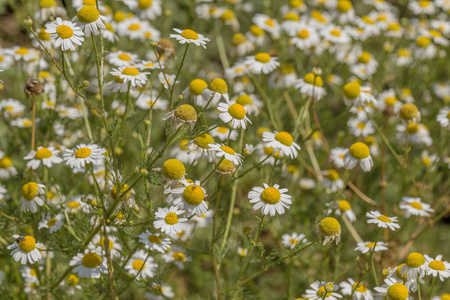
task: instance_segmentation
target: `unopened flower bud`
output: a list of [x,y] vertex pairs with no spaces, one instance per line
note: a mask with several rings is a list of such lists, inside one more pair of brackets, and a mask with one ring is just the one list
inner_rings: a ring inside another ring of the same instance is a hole
[[28,15],[24,20],[24,25],[27,27],[31,27],[33,23],[33,21]]

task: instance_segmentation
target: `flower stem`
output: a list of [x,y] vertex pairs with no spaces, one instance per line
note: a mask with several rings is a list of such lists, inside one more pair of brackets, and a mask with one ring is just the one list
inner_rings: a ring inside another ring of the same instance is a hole
[[[169,99],[170,110],[172,110],[173,97],[173,93],[175,85],[179,76],[180,72],[185,60],[188,49],[190,44],[188,42],[186,45],[185,51],[183,55],[182,60],[176,75],[175,79],[171,88],[170,89],[170,101]],[[170,88],[170,85],[169,86]]]

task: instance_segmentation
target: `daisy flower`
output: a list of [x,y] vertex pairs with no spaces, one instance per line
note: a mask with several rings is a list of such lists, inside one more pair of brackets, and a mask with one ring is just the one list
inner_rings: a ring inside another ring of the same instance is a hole
[[114,26],[110,23],[107,23],[105,24],[106,30],[102,31],[102,37],[112,43],[119,40],[119,37],[116,35]]
[[180,161],[176,159],[170,159],[166,161],[165,161],[161,169],[165,184],[164,185],[165,189],[168,185],[177,186],[180,181],[184,179],[186,170],[184,164]]
[[187,218],[179,218],[178,216],[184,213],[184,210],[179,210],[176,206],[172,206],[169,208],[158,208],[158,210],[155,214],[155,220],[153,223],[154,227],[161,230],[161,232],[168,234],[174,234],[178,233],[187,228],[185,222],[187,222]]
[[436,119],[440,123],[441,127],[450,129],[450,107],[445,107],[440,109]]
[[343,298],[341,294],[334,292],[338,290],[339,286],[331,282],[320,281],[316,281],[310,285],[310,289],[307,289],[304,298],[306,298],[309,300],[336,300],[339,298]]
[[331,25],[323,29],[321,33],[325,40],[330,42],[334,44],[346,44],[352,41],[351,40],[351,39],[347,32],[341,28],[340,27]]
[[241,128],[245,129],[247,123],[251,123],[251,122],[246,115],[247,113],[244,107],[240,104],[236,103],[232,103],[227,101],[226,103],[219,103],[217,109],[221,112],[219,116],[222,121],[226,123],[231,123],[231,127],[234,129]]
[[259,113],[259,109],[263,107],[263,103],[256,95],[252,94],[240,93],[240,95],[239,96],[233,97],[231,101],[240,104],[245,108],[247,113],[250,115],[254,114],[256,117]]
[[422,35],[420,36],[415,40],[414,57],[421,60],[431,59],[435,58],[438,54],[438,47],[434,44],[432,39],[428,35]]
[[169,238],[164,238],[160,236],[160,233],[152,233],[148,230],[146,230],[146,231],[140,234],[139,237],[139,242],[144,244],[146,249],[148,249],[152,251],[156,250],[157,251],[163,253],[170,248],[171,242]]
[[385,279],[385,283],[383,286],[379,287],[375,287],[375,289],[378,293],[377,292],[376,296],[380,296],[384,298],[386,298],[386,300],[405,300],[412,299],[412,297],[409,297],[409,292],[407,287],[397,279],[393,278],[387,278]]
[[242,56],[254,50],[255,48],[253,44],[244,34],[240,33],[235,33],[237,34],[234,34],[231,42],[233,47],[232,49],[232,53],[236,56]]
[[31,236],[20,236],[16,234],[12,236],[16,239],[13,245],[7,246],[7,250],[12,249],[14,250],[10,253],[16,262],[20,261],[22,265],[29,263],[33,264],[38,261],[43,257],[38,249],[43,247],[43,244],[36,242],[35,238]]
[[246,257],[248,254],[248,249],[246,248],[238,247],[237,252],[237,254],[241,257]]
[[283,234],[282,237],[282,244],[286,247],[291,249],[295,248],[298,243],[301,242],[306,243],[307,241],[304,234],[298,234],[294,232],[295,233],[289,234]]
[[397,221],[398,217],[388,217],[381,214],[377,211],[372,211],[367,213],[366,212],[366,217],[368,217],[369,218],[367,222],[369,224],[373,223],[377,225],[380,228],[388,228],[392,230],[394,232],[396,228],[400,228],[400,226]]
[[344,167],[347,169],[352,169],[357,166],[358,162],[360,164],[361,168],[364,172],[368,172],[373,166],[373,161],[370,155],[370,149],[366,144],[359,142],[352,144],[349,149],[344,156]]
[[209,101],[214,107],[220,101],[222,97],[227,101],[229,101],[228,91],[228,87],[226,82],[223,79],[219,78],[215,78],[209,83],[208,87],[203,90],[202,95],[207,105]]
[[83,253],[79,253],[73,257],[69,264],[70,266],[74,266],[73,272],[77,274],[83,278],[100,278],[101,273],[107,274],[108,272],[106,259],[104,257],[104,252],[100,246],[93,250],[86,249]]
[[278,38],[280,35],[281,27],[276,19],[270,18],[269,16],[262,14],[257,14],[252,18],[253,23],[261,29],[266,31],[270,33],[273,37],[274,38]]
[[324,246],[334,241],[338,244],[340,240],[341,231],[341,227],[339,223],[335,218],[331,217],[327,217],[322,220],[319,223],[316,228],[316,234]]
[[228,139],[232,140],[236,140],[239,134],[238,133],[236,130],[231,130],[227,127],[220,126],[220,127],[215,128],[210,131],[212,137],[216,137],[220,139],[221,141],[225,141]]
[[56,156],[61,152],[53,147],[47,147],[49,148],[42,147],[38,147],[37,150],[31,150],[23,159],[28,160],[27,167],[35,170],[42,164],[48,168],[52,167],[52,164],[58,164],[63,161],[60,157]]
[[296,158],[298,154],[298,150],[300,150],[300,146],[293,141],[293,136],[289,133],[284,131],[280,132],[275,132],[265,131],[262,136],[263,140],[266,144],[266,147],[273,147],[275,151],[280,151],[283,155],[287,155],[292,158]]
[[140,87],[146,83],[147,81],[147,75],[151,74],[148,72],[142,72],[137,69],[138,68],[126,66],[123,66],[118,68],[114,69],[110,72],[111,75],[116,76],[123,81],[124,85],[130,83],[132,88],[133,87]]
[[193,184],[183,179],[180,186],[170,190],[173,200],[173,205],[183,209],[190,215],[192,213],[198,216],[201,216],[208,211],[208,205],[204,199],[207,197],[206,190],[200,186],[200,181],[195,181]]
[[249,65],[249,68],[252,73],[257,74],[268,74],[277,68],[280,64],[277,60],[279,58],[275,57],[271,57],[270,54],[263,52],[259,53],[258,53],[254,56],[248,56],[245,62],[245,64]]
[[332,210],[336,210],[333,212],[337,215],[341,215],[342,213],[346,215],[350,222],[352,222],[356,221],[356,216],[352,209],[352,207],[350,203],[346,200],[338,200],[336,201],[331,203],[330,207]]
[[65,149],[65,153],[63,154],[63,158],[67,165],[69,165],[72,169],[79,168],[83,168],[90,163],[95,164],[99,164],[104,159],[104,155],[107,150],[95,144],[89,144],[87,145],[83,143],[78,145],[72,149]]
[[339,168],[345,167],[344,166],[344,157],[346,153],[348,150],[345,148],[339,147],[335,147],[337,148],[332,148],[330,152],[331,153],[330,160],[334,164]]
[[263,186],[265,187],[255,187],[249,192],[248,197],[251,204],[254,204],[252,209],[257,210],[261,208],[261,213],[264,215],[269,215],[273,216],[277,213],[280,214],[284,214],[285,208],[289,209],[292,203],[291,196],[286,194],[288,191],[288,189],[279,189],[279,185],[270,186],[264,183]]
[[17,171],[16,168],[12,165],[12,161],[8,156],[7,158],[1,150],[0,152],[0,179],[5,180],[9,178],[17,175]]
[[233,162],[236,166],[242,164],[243,160],[243,156],[241,154],[237,153],[230,147],[223,144],[209,144],[210,150],[213,151],[218,158],[224,157],[226,159]]
[[350,118],[347,123],[347,125],[349,128],[350,133],[356,137],[357,137],[361,136],[366,137],[370,135],[375,132],[375,129],[372,122],[369,120],[365,120],[357,117],[355,118]]
[[406,275],[407,278],[422,278],[426,273],[428,265],[424,256],[420,253],[416,252],[411,252],[407,257],[405,261],[405,263],[401,268],[401,273]]
[[204,213],[203,212],[201,216],[194,215],[192,219],[192,221],[196,223],[196,227],[199,228],[206,228],[210,224],[213,222],[214,212],[213,210],[208,210],[208,211]]
[[342,179],[340,179],[339,173],[335,170],[333,169],[329,169],[331,170],[322,171],[322,175],[324,176],[321,182],[326,188],[328,192],[333,193],[339,191],[343,189],[345,185]]
[[135,276],[137,275],[136,279],[141,279],[150,278],[154,277],[156,273],[156,269],[159,265],[154,262],[154,257],[149,256],[149,254],[142,250],[138,250],[133,254],[131,258],[125,266],[125,270],[126,269],[130,275]]
[[152,283],[152,287],[157,295],[154,294],[148,291],[145,295],[147,299],[154,300],[161,300],[161,296],[159,295],[161,295],[165,296],[162,299],[169,298],[173,298],[175,295],[171,287],[167,285],[161,283],[155,283],[157,282]]
[[371,290],[369,290],[366,283],[361,283],[361,281],[356,289],[354,288],[359,284],[352,279],[353,278],[348,278],[347,281],[344,281],[339,284],[341,291],[342,295],[346,296],[350,296],[353,295],[351,300],[373,300],[373,294]]
[[206,49],[206,42],[210,41],[209,39],[198,33],[190,29],[181,30],[176,28],[173,28],[174,31],[178,33],[179,34],[170,34],[170,37],[178,40],[180,44],[183,44],[188,43],[188,44],[192,43],[198,46],[201,46]]
[[429,204],[422,202],[420,198],[418,197],[410,197],[404,196],[406,197],[403,197],[401,202],[399,206],[401,210],[405,210],[405,217],[409,217],[412,215],[424,217],[429,217],[431,213],[435,212],[434,211]]
[[154,90],[151,92],[144,92],[140,95],[136,101],[136,106],[144,110],[150,110],[148,109],[167,111],[167,110],[169,103],[167,100],[165,100],[158,98],[158,93]]
[[295,34],[290,40],[290,44],[295,46],[296,47],[301,50],[305,50],[310,49],[315,46],[320,42],[320,38],[316,31],[311,28],[305,24],[302,24],[298,29],[298,30]]
[[[112,258],[116,258],[121,257],[122,250],[122,246],[117,242],[117,238],[114,236],[108,235],[108,249]],[[95,249],[100,246],[102,249],[106,251],[106,239],[105,237],[100,235],[101,234],[96,234],[92,240],[90,247],[91,249]]]
[[170,251],[162,255],[163,260],[167,263],[174,263],[176,267],[177,267],[181,270],[185,269],[184,268],[184,263],[192,260],[191,256],[187,256],[183,249],[177,246],[174,246]]
[[121,51],[116,51],[110,53],[106,55],[105,59],[111,64],[117,67],[124,67],[134,65],[138,60],[138,55],[129,52]]
[[416,15],[424,15],[422,14],[429,15],[433,15],[435,12],[436,8],[434,2],[435,1],[423,0],[412,0],[414,1],[409,1],[408,6],[409,9]]
[[62,21],[62,19],[58,17],[55,21],[46,25],[46,32],[50,34],[50,38],[55,40],[55,46],[60,48],[64,51],[70,50],[75,51],[75,44],[81,46],[84,39],[83,37],[84,35],[83,31],[74,23],[70,21]]
[[309,73],[305,75],[303,79],[299,79],[297,84],[296,84],[295,88],[299,89],[301,94],[307,96],[312,97],[317,101],[321,99],[322,97],[326,95],[326,91],[323,87],[323,81],[321,76],[317,76],[312,73]]
[[377,241],[376,246],[374,242],[359,242],[354,250],[356,251],[360,251],[361,253],[365,254],[372,251],[377,252],[388,250],[387,246],[386,248],[386,243],[382,242],[378,242]]
[[172,89],[175,84],[179,83],[179,81],[176,81],[175,83],[176,75],[174,74],[165,74],[162,72],[161,71],[158,75],[159,82],[163,85],[165,89]]
[[35,182],[29,182],[22,186],[22,196],[20,202],[21,207],[22,211],[27,212],[29,211],[33,213],[37,212],[37,205],[42,206],[43,206],[44,202],[39,196],[44,194],[45,186],[41,184],[39,184]]
[[161,4],[161,0],[139,0],[138,3],[138,8],[139,8],[138,12],[141,17],[142,18],[150,20],[154,20],[155,19],[162,14]]
[[202,96],[203,91],[208,87],[208,85],[204,80],[197,78],[190,82],[188,87],[183,91],[183,95],[184,97],[191,96],[192,99],[195,105],[200,106],[202,106],[206,104]]
[[403,264],[401,264],[395,268],[391,272],[387,277],[387,278],[391,278],[403,284],[407,287],[409,291],[414,292],[418,291],[418,284],[425,284],[425,281],[421,278],[413,277],[415,278],[409,278],[406,273],[407,272],[402,272],[402,268],[406,265],[405,264],[404,262]]
[[71,20],[77,23],[83,30],[87,38],[91,37],[91,35],[96,36],[103,30],[107,30],[106,29],[105,23],[107,23],[107,18],[101,15],[100,14],[96,7],[88,5],[81,7],[76,16]]
[[23,105],[20,101],[10,98],[8,99],[4,99],[0,101],[0,109],[5,116],[9,118],[15,118],[20,116],[24,114],[25,109],[25,105]]
[[53,233],[60,229],[63,225],[62,219],[63,221],[64,217],[62,214],[57,214],[57,215],[53,217],[50,213],[47,213],[46,217],[42,219],[38,226],[38,229],[44,228],[48,228],[50,233]]
[[427,264],[426,275],[430,275],[434,277],[440,277],[438,278],[442,281],[446,280],[445,279],[450,277],[450,263],[446,262],[447,261],[442,261],[442,255],[438,255],[435,259],[427,255],[424,255]]

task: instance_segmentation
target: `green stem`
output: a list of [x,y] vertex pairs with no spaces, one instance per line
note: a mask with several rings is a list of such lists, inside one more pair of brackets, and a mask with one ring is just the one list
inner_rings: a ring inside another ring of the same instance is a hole
[[430,291],[429,300],[431,300],[433,293],[432,295],[434,287],[436,279],[436,277],[433,277]]
[[[171,88],[170,89],[170,98],[169,102],[170,110],[172,110],[173,94],[174,88],[180,73],[182,67],[184,63],[188,49],[190,44],[188,42],[186,45],[185,51],[183,55],[181,63],[176,75],[175,79]],[[169,86],[170,88],[170,85]]]

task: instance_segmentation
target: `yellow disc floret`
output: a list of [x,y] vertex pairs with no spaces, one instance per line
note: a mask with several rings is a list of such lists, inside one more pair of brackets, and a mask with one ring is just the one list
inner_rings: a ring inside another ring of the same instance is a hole
[[195,109],[195,108],[190,105],[186,104],[180,106],[175,109],[174,114],[177,118],[187,122],[188,121],[196,121],[197,119],[197,113]]
[[74,154],[76,158],[81,158],[81,159],[89,157],[92,151],[90,148],[83,147],[78,149],[77,149]]
[[37,150],[35,154],[35,158],[41,160],[52,157],[53,155],[51,151],[46,148],[42,148],[38,150]]
[[54,219],[51,219],[47,222],[47,226],[50,227],[52,227],[56,224],[57,220],[56,218],[52,218]]
[[381,216],[377,217],[377,219],[385,223],[392,223],[392,222],[389,217],[382,215],[384,216]]
[[67,39],[73,36],[74,34],[72,28],[66,25],[59,25],[56,30],[57,34],[63,39]]
[[82,259],[82,265],[88,268],[95,268],[99,266],[101,264],[102,260],[102,259],[98,254],[94,253],[91,252],[84,255]]
[[185,29],[181,34],[181,36],[185,38],[185,39],[196,40],[200,37],[199,36],[195,31],[189,29]]
[[171,212],[167,214],[164,219],[167,224],[172,225],[177,224],[178,222],[178,217],[176,213]]
[[56,1],[54,0],[40,0],[40,8],[50,8],[56,6]]
[[149,234],[148,239],[151,243],[157,244],[161,244],[162,242],[161,238],[158,236],[154,235],[150,235]]
[[139,3],[139,8],[142,9],[146,9],[152,6],[152,0],[139,0],[138,5]]
[[209,144],[213,144],[214,142],[214,140],[212,136],[207,133],[206,133],[194,138],[194,144],[203,149],[208,149],[210,148]]
[[354,99],[359,96],[361,92],[361,88],[358,82],[351,82],[344,85],[343,92],[346,98],[350,99]]
[[230,114],[232,118],[241,120],[245,118],[246,114],[246,112],[243,106],[237,103],[233,103],[235,104],[231,104],[228,109],[228,113]]
[[352,156],[357,159],[363,159],[369,157],[370,153],[369,147],[365,144],[361,142],[357,142],[350,146],[349,151]]
[[36,242],[33,236],[25,236],[23,237],[18,239],[17,243],[22,251],[27,252],[27,253],[35,249],[36,247]]
[[352,7],[352,5],[351,1],[347,0],[339,0],[337,6],[337,8],[339,11],[344,13],[349,11]]
[[291,146],[293,143],[293,138],[291,134],[287,132],[283,131],[285,132],[279,132],[276,134],[275,135],[275,139],[282,144],[286,146]]
[[27,182],[22,188],[22,195],[25,200],[29,201],[33,200],[36,196],[38,192],[38,186],[36,182]]
[[271,58],[269,54],[267,53],[257,53],[255,56],[255,60],[256,60],[262,63],[266,63],[270,62]]
[[204,80],[200,79],[195,79],[191,81],[189,85],[189,90],[191,94],[196,96],[201,95],[204,90],[208,85],[207,84]]
[[237,103],[241,105],[249,105],[253,104],[253,101],[248,94],[244,94],[240,95],[236,100],[236,104]]
[[323,81],[321,77],[322,76],[317,76],[312,73],[309,73],[304,76],[304,80],[305,82],[316,86],[321,87],[323,86]]
[[67,280],[67,284],[70,286],[76,286],[78,284],[79,280],[77,276],[73,274],[72,274],[68,276]]
[[387,291],[387,295],[390,300],[405,300],[407,299],[409,295],[408,288],[404,285],[400,283],[395,283],[389,287]]
[[78,11],[77,16],[79,21],[86,24],[91,23],[97,20],[99,20],[98,19],[100,15],[99,11],[93,6],[84,6]]
[[327,236],[333,236],[337,235],[341,232],[341,228],[339,223],[335,218],[331,217],[327,217],[322,220],[319,224],[319,229],[321,233]]
[[417,117],[419,113],[417,106],[411,103],[406,103],[405,105],[404,103],[400,109],[399,114],[400,118],[404,119],[405,120],[411,120]]
[[235,152],[231,147],[227,146],[220,146],[220,149],[226,153],[234,156],[235,154]]
[[138,271],[142,270],[145,266],[145,264],[143,260],[137,259],[133,261],[132,266],[134,270]]
[[221,94],[225,94],[228,92],[228,88],[226,83],[223,79],[219,78],[216,78],[212,80],[209,85],[209,89],[215,92],[217,92]]
[[122,69],[122,74],[125,75],[131,76],[135,76],[139,75],[140,72],[139,71],[137,68],[129,67]]
[[204,199],[205,195],[202,188],[199,185],[193,184],[186,187],[183,192],[183,197],[186,202],[191,205],[196,206],[194,205],[199,205]]
[[339,200],[338,203],[338,207],[340,211],[346,211],[351,209],[351,207],[350,203],[346,200]]
[[185,173],[185,168],[182,162],[176,159],[169,159],[163,164],[162,168],[162,172],[164,176],[170,179],[175,180],[179,180],[184,177]]
[[417,252],[413,252],[408,255],[405,262],[408,267],[415,268],[421,266],[425,263],[425,259],[423,255]]
[[435,261],[431,261],[428,265],[431,269],[439,271],[445,271],[446,269],[446,268],[443,262],[441,261],[433,260]]
[[273,187],[268,187],[264,189],[260,196],[261,200],[268,204],[273,205],[279,202],[281,198],[281,194],[278,189],[277,189]]

